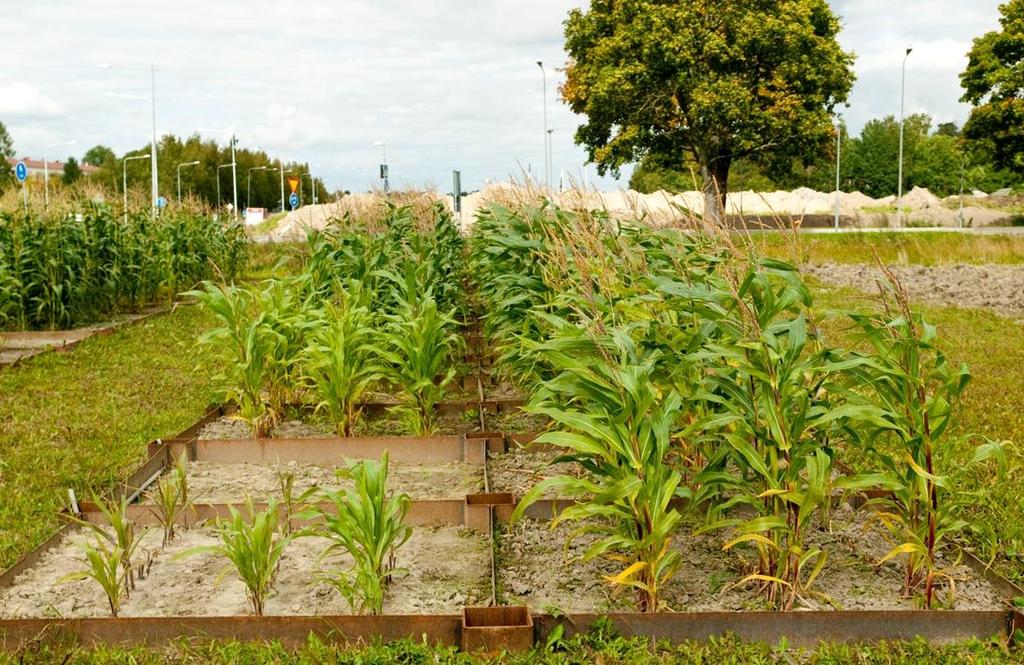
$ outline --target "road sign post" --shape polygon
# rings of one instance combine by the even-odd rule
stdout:
[[[453,187],[452,191],[453,197],[453,207],[454,211],[459,217],[461,222],[461,200],[462,196],[461,187],[461,172],[457,170],[453,170]]]
[[[16,164],[15,171],[16,178],[20,184],[21,182],[23,197],[23,202],[26,215],[28,214],[28,203],[26,182],[28,173],[27,166],[24,161],[20,161]]]

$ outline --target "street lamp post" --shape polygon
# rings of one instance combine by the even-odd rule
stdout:
[[[182,167],[192,166],[201,164],[199,160],[182,163],[177,165],[177,198],[179,205],[181,202],[181,171]]]
[[[197,131],[225,134],[230,134],[231,162],[218,167],[218,189],[220,184],[219,177],[219,168],[230,166],[232,170],[233,200],[233,215],[237,217],[238,203],[237,169],[236,150],[237,139],[234,132],[234,128],[222,129],[214,129],[202,128]],[[220,202],[220,195],[218,192],[218,206]]]
[[[152,139],[150,155],[151,161],[151,211],[154,217],[157,211],[158,189],[157,139],[156,118],[156,101],[155,84],[157,68],[152,63],[148,68],[124,66],[115,66],[108,63],[99,63],[99,68],[139,71],[149,71],[151,75],[151,106],[152,128]]]
[[[219,210],[222,200],[221,196],[220,177],[220,169],[224,168],[233,167],[235,166],[234,162],[231,162],[217,166],[217,207]]]
[[[912,47],[908,47],[905,52],[905,56],[902,63],[901,76],[900,103],[900,123],[899,146],[898,183],[897,208],[897,228],[902,227],[902,216],[903,170],[904,138],[904,123],[905,81],[906,63],[912,51]]]
[[[48,208],[48,182],[49,178],[48,163],[48,149],[52,147],[73,145],[77,142],[74,140],[52,143],[47,145],[44,150],[44,213]]]
[[[542,86],[544,133],[544,158],[545,180],[545,186],[550,188],[549,151],[549,138],[550,134],[548,126],[547,99],[546,71],[541,59],[536,62],[542,73]]]
[[[247,208],[251,207],[251,175],[253,171],[261,171],[272,170],[272,167],[264,165],[266,166],[251,167],[248,169],[247,176],[248,181],[247,188],[247,194],[246,198]]]
[[[281,212],[284,214],[285,210],[284,177],[283,162],[279,157],[278,159],[280,175],[280,196]]]
[[[128,156],[123,159],[123,192],[124,220],[126,224],[128,220],[127,171],[127,162],[133,160],[147,159],[150,155],[137,155],[135,156]]]
[[[841,116],[837,116],[837,120],[836,127],[837,131],[836,152],[836,180],[835,203],[835,212],[834,227],[836,231],[840,228],[840,191],[841,183],[840,179],[841,167],[841,150],[842,128],[842,121]]]

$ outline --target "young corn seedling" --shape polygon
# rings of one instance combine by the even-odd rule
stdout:
[[[953,580],[936,558],[945,543],[969,526],[962,516],[965,505],[978,498],[961,490],[972,467],[990,460],[996,461],[1001,478],[1006,466],[1005,444],[988,441],[976,447],[968,459],[957,455],[973,437],[951,435],[956,405],[971,377],[966,366],[952,367],[936,344],[936,329],[910,308],[906,295],[898,281],[886,270],[896,302],[896,311],[873,314],[851,314],[872,351],[856,355],[842,366],[853,380],[850,400],[859,400],[867,410],[861,419],[862,444],[882,469],[880,473],[869,473],[839,481],[842,486],[857,489],[872,487],[887,489],[892,494],[869,501],[866,507],[877,509],[876,516],[898,542],[882,561],[905,555],[904,595],[920,593],[925,607],[933,607],[937,582],[946,577],[952,602]]]
[[[314,486],[309,488],[298,496],[295,495],[295,474],[280,468],[276,472],[279,490],[282,497],[282,511],[283,515],[282,530],[285,535],[291,535],[293,531],[292,522],[303,510],[311,497],[315,495],[318,488]]]
[[[101,542],[105,542],[118,552],[123,572],[122,577],[126,594],[135,587],[135,575],[133,567],[133,559],[140,546],[141,540],[145,532],[137,533],[135,524],[128,516],[127,496],[123,495],[118,499],[112,499],[108,502],[93,493],[92,499],[106,520],[107,525],[93,523],[72,515],[68,519],[92,531]]]
[[[577,500],[574,505],[562,511],[552,523],[553,527],[564,521],[585,521],[575,533],[598,533],[601,537],[583,554],[586,560],[601,556],[624,564],[622,571],[606,579],[618,591],[624,588],[635,591],[638,611],[655,612],[662,608],[660,591],[680,566],[680,553],[670,548],[673,533],[682,516],[671,501],[682,494],[679,474],[668,463],[671,429],[682,411],[682,400],[677,393],[661,390],[652,380],[658,358],[633,345],[627,335],[613,330],[615,358],[569,352],[557,338],[538,350],[561,373],[544,384],[544,393],[526,410],[549,417],[556,427],[536,440],[565,450],[559,461],[576,461],[587,471],[585,477],[559,476],[542,481],[522,498],[511,519],[520,519],[526,509],[549,489],[559,489],[559,495]]]
[[[264,511],[256,511],[251,498],[246,498],[246,517],[233,506],[229,506],[231,516],[230,520],[220,520],[215,524],[222,544],[193,548],[182,553],[178,557],[209,553],[221,555],[229,561],[221,576],[225,575],[233,569],[239,578],[246,586],[248,600],[255,616],[263,616],[266,601],[272,590],[285,548],[294,539],[293,535],[285,536],[278,533],[278,509],[276,500],[271,499]]]
[[[188,496],[187,469],[184,452],[177,461],[173,470],[168,474],[159,478],[156,488],[150,492],[150,498],[155,504],[151,511],[163,530],[162,548],[175,538],[175,528],[179,519],[191,509],[191,503]]]
[[[88,543],[83,543],[82,548],[86,555],[88,568],[84,570],[75,572],[60,578],[57,584],[88,579],[92,579],[100,585],[107,599],[112,617],[117,618],[121,607],[121,597],[126,585],[125,572],[122,564],[123,554],[117,546],[109,547],[102,541],[97,541],[95,546]]]
[[[414,433],[420,436],[434,433],[436,405],[443,399],[457,372],[449,364],[462,339],[453,331],[455,325],[454,310],[447,313],[440,312],[431,297],[416,303],[404,303],[398,313],[390,316],[384,334],[384,349],[381,353],[382,358],[388,365],[387,376],[402,388],[409,403],[396,410],[406,416]]]
[[[389,496],[387,484],[389,458],[385,451],[380,462],[369,460],[353,463],[338,476],[351,480],[354,487],[338,491],[324,491],[323,496],[333,504],[334,510],[313,509],[307,512],[306,517],[317,517],[323,524],[311,532],[334,541],[324,554],[325,558],[337,552],[346,552],[355,560],[350,570],[324,574],[324,579],[342,594],[356,613],[378,614],[382,612],[385,593],[390,580],[405,572],[395,567],[395,553],[411,536],[412,528],[405,525],[405,518],[410,506],[410,498],[405,494]]]
[[[316,409],[326,412],[333,423],[339,436],[350,437],[359,414],[356,407],[363,396],[384,374],[384,368],[379,361],[379,355],[373,343],[375,336],[367,308],[353,306],[346,300],[339,305],[328,305],[303,357],[304,376],[319,399]]]

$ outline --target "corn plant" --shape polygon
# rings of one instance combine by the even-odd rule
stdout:
[[[892,494],[869,501],[866,507],[876,509],[878,519],[893,535],[897,544],[882,560],[905,556],[904,595],[921,594],[925,608],[934,606],[936,581],[950,576],[935,558],[944,545],[969,525],[962,517],[965,505],[977,497],[960,490],[973,466],[995,460],[1001,477],[1006,465],[1004,444],[988,441],[977,446],[966,460],[956,455],[973,437],[951,435],[950,430],[955,423],[955,406],[971,378],[966,366],[953,367],[936,344],[938,331],[919,314],[911,311],[901,285],[890,275],[897,311],[850,315],[872,351],[858,354],[841,365],[853,380],[851,399],[860,400],[867,409],[859,422],[862,444],[881,470],[846,479],[839,484],[851,488],[881,487]]]
[[[126,594],[135,587],[135,575],[133,565],[133,559],[140,546],[144,531],[138,534],[134,521],[129,518],[127,497],[123,495],[119,498],[106,501],[94,493],[92,499],[105,519],[106,525],[93,523],[70,514],[68,519],[90,530],[101,542],[105,542],[118,552],[123,573],[124,589]]]
[[[232,286],[222,287],[206,281],[201,289],[186,294],[196,297],[219,320],[219,325],[204,333],[199,342],[213,347],[224,363],[224,372],[216,378],[224,384],[227,398],[238,405],[240,418],[250,426],[257,438],[264,438],[270,435],[279,415],[271,409],[266,389],[272,369],[268,360],[275,357],[278,347],[285,343],[281,335],[270,324],[266,314],[258,311],[253,294],[245,289]]]
[[[833,392],[832,351],[819,348],[807,315],[811,298],[793,266],[769,260],[748,270],[736,290],[734,315],[717,321],[723,336],[698,354],[717,368],[708,374],[705,400],[718,409],[714,433],[725,443],[697,481],[705,481],[704,494],[717,500],[712,502],[707,529],[728,528],[735,532],[724,549],[748,543],[757,551],[756,570],[736,584],[757,583],[773,606],[790,610],[798,599],[814,593],[811,588],[827,559],[825,551],[806,545],[806,536],[814,519],[828,509],[835,445],[851,412]],[[732,518],[728,513],[741,505],[753,514]]]
[[[327,305],[311,336],[310,344],[303,355],[304,376],[319,400],[316,409],[327,413],[339,436],[351,436],[353,427],[359,415],[356,407],[363,396],[384,374],[384,368],[379,361],[379,353],[374,345],[375,333],[370,324],[370,315],[366,308],[354,305],[346,299],[339,305]]]
[[[417,302],[405,302],[398,313],[389,316],[383,335],[381,357],[387,363],[386,376],[402,389],[407,403],[395,410],[407,418],[413,432],[419,435],[431,434],[435,427],[434,417],[437,404],[444,398],[445,392],[456,376],[456,370],[449,365],[462,339],[452,330],[455,324],[454,310],[446,313],[438,310],[436,302],[431,297]]]
[[[281,535],[278,529],[278,509],[276,500],[271,499],[264,511],[256,511],[251,498],[246,498],[246,516],[233,506],[229,506],[231,516],[229,520],[218,520],[216,527],[221,544],[194,548],[180,554],[178,558],[205,553],[217,554],[229,560],[221,576],[233,569],[241,581],[245,584],[251,608],[256,616],[263,616],[266,601],[272,590],[280,565],[280,561],[286,547],[293,539],[295,535]]]
[[[82,544],[82,548],[85,553],[88,566],[85,570],[75,572],[64,576],[57,581],[59,585],[67,582],[91,579],[100,585],[107,599],[112,617],[117,618],[121,607],[121,597],[126,585],[125,573],[122,564],[123,554],[117,546],[109,547],[102,541],[97,541],[95,546],[88,543]]]
[[[276,473],[278,482],[278,487],[282,497],[282,532],[286,535],[291,535],[293,531],[291,522],[303,511],[310,498],[315,495],[318,488],[314,486],[309,488],[297,496],[295,494],[295,474],[279,468]]]
[[[520,519],[526,508],[553,487],[562,495],[578,502],[560,513],[551,526],[566,521],[585,521],[576,533],[596,533],[601,537],[584,553],[584,558],[606,557],[623,565],[621,572],[606,579],[617,591],[627,587],[635,592],[638,611],[655,612],[662,608],[660,592],[679,567],[680,553],[669,546],[681,517],[672,500],[684,494],[680,485],[681,476],[667,460],[673,426],[681,413],[684,401],[673,390],[664,391],[652,381],[658,356],[634,345],[623,331],[612,331],[612,352],[607,356],[572,353],[556,339],[539,349],[561,372],[543,385],[544,389],[527,410],[551,418],[555,428],[536,440],[565,450],[559,461],[576,461],[588,472],[584,477],[560,476],[542,481],[521,499],[511,519]]]
[[[175,537],[175,528],[179,519],[191,509],[191,502],[188,496],[187,471],[184,452],[182,453],[171,472],[159,478],[155,489],[150,492],[150,497],[155,505],[150,510],[163,530],[162,546],[166,547]]]
[[[380,462],[369,460],[350,463],[346,471],[339,472],[339,477],[352,481],[353,488],[336,491],[325,491],[322,496],[333,505],[333,510],[313,509],[306,513],[306,517],[318,517],[322,525],[311,532],[334,541],[324,554],[324,558],[338,552],[347,552],[354,560],[350,570],[324,574],[324,579],[341,593],[356,613],[378,614],[382,612],[385,593],[390,581],[405,572],[395,567],[395,553],[411,536],[412,528],[404,524],[410,505],[410,498],[405,494],[389,496],[387,485],[389,459],[386,451]]]

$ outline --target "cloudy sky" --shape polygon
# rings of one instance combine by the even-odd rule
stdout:
[[[359,190],[372,184],[381,150],[375,142],[385,140],[394,180],[404,184],[449,184],[451,168],[461,168],[466,187],[543,167],[542,79],[537,59],[547,64],[555,170],[582,177],[585,154],[571,142],[577,118],[553,98],[563,54],[561,23],[570,8],[586,4],[586,0],[248,0],[241,2],[186,0],[2,0],[4,21],[0,22],[0,118],[13,134],[19,155],[60,158],[102,142],[119,152],[147,144],[151,132],[148,63],[157,64],[157,131],[186,135],[198,130],[235,129],[242,144],[313,164],[329,185]],[[968,108],[959,103],[959,79],[972,38],[998,26],[998,0],[831,0],[843,21],[842,44],[857,53],[857,83],[845,114],[854,132],[870,118],[898,113],[900,60],[907,44],[915,47],[908,63],[907,112],[928,112],[938,121],[964,121]],[[142,70],[96,67],[103,62]],[[219,140],[223,135],[205,130],[203,135]],[[76,145],[46,147],[72,139]]]

